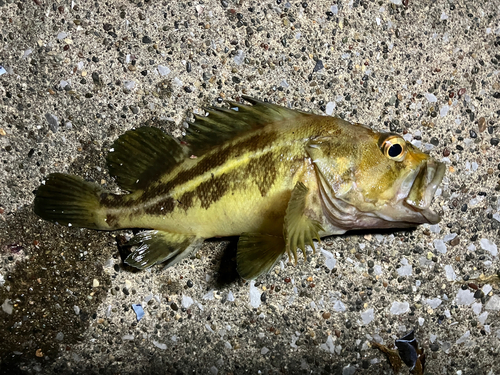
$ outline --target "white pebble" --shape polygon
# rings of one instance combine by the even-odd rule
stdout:
[[[320,348],[325,351],[333,354],[335,350],[335,346],[331,335],[329,335],[325,343],[320,345]]]
[[[482,307],[482,303],[478,302],[474,302],[471,306],[472,309],[475,314],[478,315],[481,313]]]
[[[158,64],[158,68],[157,68],[160,75],[161,76],[167,76],[171,71],[167,66],[159,65]]]
[[[135,81],[131,80],[125,80],[124,83],[124,88],[128,90],[132,90],[135,86]]]
[[[13,310],[13,305],[10,299],[6,299],[1,306],[3,311],[8,314],[12,314]]]
[[[266,347],[263,347],[261,350],[261,354],[264,355],[268,353],[269,351],[270,350]]]
[[[328,102],[326,106],[326,108],[325,113],[330,116],[332,115],[334,110],[336,106],[336,103],[334,102]]]
[[[444,267],[446,275],[446,277],[448,281],[452,281],[456,280],[457,277],[454,271],[452,266],[450,265],[445,265]]]
[[[444,242],[448,242],[452,240],[457,237],[457,234],[455,233],[451,233],[444,236]]]
[[[497,295],[493,295],[486,304],[485,308],[486,310],[499,311],[500,309],[500,297]]]
[[[439,234],[441,230],[441,228],[439,224],[433,224],[435,225],[430,225],[429,227],[430,231],[434,233]]]
[[[252,307],[257,308],[260,306],[261,302],[261,294],[260,290],[256,287],[255,286],[255,282],[253,279],[250,283],[249,296],[250,294],[250,303]]]
[[[163,343],[158,342],[154,340],[152,341],[154,345],[155,346],[160,349],[162,350],[166,350],[167,349],[167,345]]]
[[[470,331],[469,330],[465,332],[464,335],[461,336],[456,342],[456,344],[460,344],[464,343],[469,340],[468,339],[470,335]]]
[[[236,55],[233,60],[237,65],[241,65],[244,61],[245,57],[245,53],[241,50],[238,50],[238,51],[237,55]]]
[[[172,82],[177,86],[180,87],[184,84],[183,83],[178,77],[175,77]]]
[[[482,290],[485,295],[487,295],[491,292],[492,288],[490,284],[485,284],[482,289]]]
[[[412,274],[412,266],[410,265],[405,265],[407,266],[403,266],[397,269],[397,272],[399,276],[411,276]]]
[[[331,271],[336,265],[336,259],[335,259],[333,254],[329,251],[323,250],[322,248],[321,252],[325,257],[325,266]]]
[[[400,262],[402,265],[401,267],[397,269],[397,272],[399,276],[411,276],[412,274],[412,266],[408,264],[408,260],[406,258],[402,258]]]
[[[422,144],[422,141],[420,140],[414,140],[410,143],[414,146],[418,148],[421,148]]]
[[[375,309],[371,308],[360,313],[361,317],[362,320],[364,325],[368,325],[370,323],[374,320],[374,310]]]
[[[437,99],[435,95],[430,93],[425,93],[425,95],[424,95],[427,100],[431,103],[433,103],[437,102]]]
[[[443,105],[440,110],[440,115],[441,117],[445,117],[448,113],[450,108],[448,105]]]
[[[186,308],[186,309],[190,307],[194,302],[192,298],[188,296],[184,295],[182,295],[181,302],[182,307]]]
[[[203,297],[204,300],[213,300],[214,298],[214,292],[215,291],[211,290],[210,291],[206,293]]]
[[[488,312],[484,312],[478,316],[478,320],[483,326],[489,314]]]
[[[456,301],[458,305],[470,305],[475,302],[474,293],[467,289],[466,290],[460,289],[459,290],[456,297]]]
[[[437,239],[438,240],[434,240],[433,245],[434,243],[434,247],[439,253],[444,254],[447,252],[447,249],[446,245],[443,240]]]
[[[492,256],[497,256],[498,252],[497,245],[488,239],[484,238],[483,237],[480,241],[480,245],[482,249],[490,252]]]
[[[394,301],[391,306],[390,310],[391,314],[396,315],[400,315],[405,313],[409,311],[409,304],[408,302],[404,302]]]
[[[333,306],[333,310],[337,312],[342,312],[346,311],[346,307],[345,306],[342,302],[337,300],[334,304]]]
[[[426,299],[425,302],[428,305],[433,309],[435,309],[439,306],[441,305],[442,301],[440,298],[436,298],[432,299]]]

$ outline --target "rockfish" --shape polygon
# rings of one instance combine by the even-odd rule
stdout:
[[[34,212],[43,219],[65,225],[109,231],[126,228],[144,228],[129,243],[137,248],[124,260],[127,264],[142,269],[164,262],[173,265],[201,246],[204,239],[215,237],[239,236],[237,251],[237,270],[243,279],[252,279],[269,271],[285,252],[297,262],[297,248],[305,254],[306,245],[314,246],[313,240],[354,230],[373,228],[405,228],[424,223],[437,223],[440,217],[428,207],[445,172],[445,165],[419,150],[397,134],[376,132],[359,124],[352,124],[339,118],[305,113],[244,96],[251,106],[229,101],[230,108],[209,107],[207,116],[195,115],[181,142],[155,127],[141,127],[128,131],[116,140],[106,157],[110,174],[127,194],[112,194],[98,185],[68,174],[50,174],[38,189],[34,203]]]

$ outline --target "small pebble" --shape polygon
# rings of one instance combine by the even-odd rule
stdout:
[[[314,69],[313,67],[313,72],[317,72],[323,69],[324,67],[322,60],[317,60]]]
[[[483,298],[484,296],[484,292],[481,290],[477,290],[474,294],[474,298],[479,299]]]
[[[484,117],[482,117],[478,119],[478,129],[481,133],[485,131],[486,129],[486,122]]]

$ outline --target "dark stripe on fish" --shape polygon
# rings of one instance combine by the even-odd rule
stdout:
[[[228,190],[230,186],[232,178],[232,173],[227,174],[229,175],[224,174],[217,177],[213,177],[209,180],[202,182],[195,190],[196,195],[200,201],[202,208],[207,209],[214,203],[221,199]]]
[[[272,152],[269,152],[256,159],[251,159],[246,168],[247,175],[252,176],[253,180],[256,184],[262,196],[264,197],[270,189],[276,180],[277,174],[276,164],[274,156]]]
[[[248,152],[252,153],[272,145],[277,140],[277,132],[270,132],[272,133],[258,134],[253,136],[238,143],[234,144],[205,156],[195,165],[190,169],[179,172],[171,181],[149,185],[137,201],[139,203],[144,203],[157,197],[165,195],[172,191],[176,187],[186,183],[216,168],[223,166],[228,160],[240,157]],[[205,191],[209,185],[214,183],[214,179],[201,183],[204,184],[203,188],[197,187],[195,190],[195,196],[200,192],[206,196]],[[185,207],[191,206],[192,202],[191,196],[187,195],[179,200]],[[262,184],[262,191],[268,189],[269,182],[267,178]],[[215,202],[224,194],[214,193],[221,196],[217,199],[199,199],[205,202]],[[218,182],[220,186],[225,186],[220,182]],[[271,173],[272,180],[275,178],[275,172],[273,178]]]
[[[144,213],[148,214],[149,215],[164,215],[172,212],[175,208],[177,204],[177,203],[172,197],[168,197],[163,200],[155,204],[148,205],[147,203],[145,204]],[[142,214],[139,211],[138,214]]]

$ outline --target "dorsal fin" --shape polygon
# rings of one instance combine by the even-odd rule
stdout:
[[[110,151],[107,156],[107,162],[110,175],[115,177],[117,183],[121,188],[132,192],[143,188],[151,181],[162,174],[167,172],[179,163],[185,159],[187,149],[180,144],[177,140],[164,132],[160,129],[151,127],[141,127],[126,132],[114,142]]]
[[[209,107],[205,109],[210,115],[206,116],[194,115],[195,121],[190,123],[184,139],[190,146],[192,153],[198,156],[215,146],[223,143],[243,133],[263,127],[270,123],[282,121],[303,116],[307,116],[311,114],[294,110],[278,105],[243,96],[244,99],[252,104],[252,106],[240,104],[240,103],[228,101],[231,108],[237,108],[237,110],[213,107]]]

